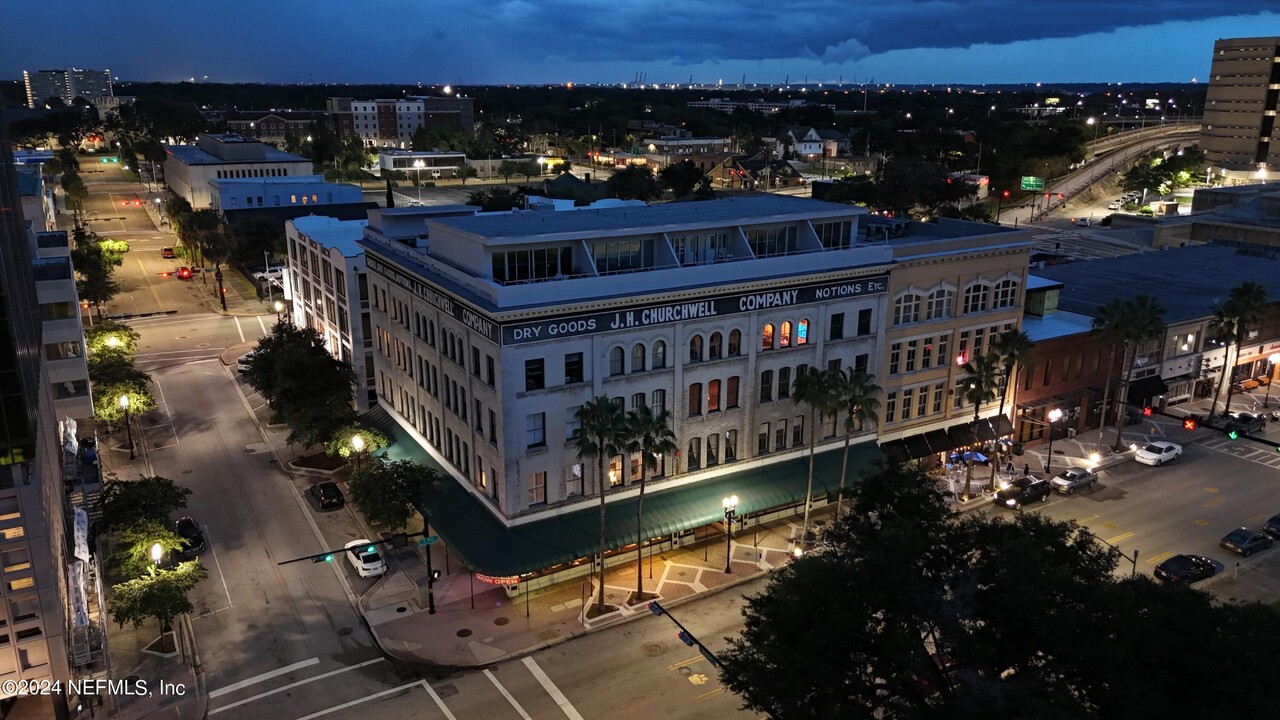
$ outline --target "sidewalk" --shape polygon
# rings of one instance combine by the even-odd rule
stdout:
[[[628,561],[605,570],[605,602],[617,609],[595,619],[584,619],[584,605],[593,604],[596,576],[574,578],[510,598],[502,587],[481,583],[455,562],[446,566],[446,548],[434,544],[433,567],[443,574],[433,587],[437,612],[431,615],[419,602],[419,586],[426,588],[426,568],[416,547],[395,551],[400,569],[394,569],[360,599],[359,609],[381,647],[393,657],[412,664],[448,668],[475,668],[523,655],[650,613],[644,603],[627,605],[636,588],[635,552],[628,553]],[[792,558],[802,519],[798,516],[736,531],[732,543],[732,573],[725,573],[726,545],[723,524],[703,538],[673,548],[668,544],[644,551],[643,589],[668,607],[756,579]],[[818,527],[831,520],[834,506],[814,512],[813,526]]]

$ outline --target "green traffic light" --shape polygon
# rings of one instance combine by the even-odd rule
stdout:
[[[374,545],[370,545],[367,549],[367,553],[372,553],[376,552],[376,548]]]
[[[333,560],[333,555],[331,554],[326,554],[324,557],[324,561],[327,562],[332,562]]]
[[[1239,436],[1237,432],[1238,431],[1232,430],[1228,432],[1228,437],[1232,440],[1237,440]]]

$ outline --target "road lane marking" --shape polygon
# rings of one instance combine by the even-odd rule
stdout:
[[[263,316],[259,315],[257,319],[261,329],[264,336],[269,334],[264,322],[263,321]]]
[[[320,658],[315,657],[298,662],[248,678],[224,687],[209,692],[208,697],[212,699],[278,676],[318,664]]]
[[[1219,497],[1203,503],[1202,507],[1208,508],[1216,506],[1221,504],[1225,502],[1225,498]]]
[[[1106,542],[1113,545],[1128,538],[1133,537],[1134,533],[1132,532],[1127,532],[1106,540]]]
[[[425,681],[420,681],[385,690],[366,696],[315,713],[309,714],[297,720],[313,720],[320,717],[349,708],[362,703],[406,690],[421,686],[426,685]]]
[[[424,680],[420,681],[423,686],[431,696],[436,705],[448,720],[456,720],[456,718],[443,702],[443,701],[430,684]]]
[[[525,665],[570,720],[584,720],[569,701],[536,662],[531,657],[527,657],[522,660]]]
[[[1168,551],[1145,560],[1147,564],[1152,565],[1157,564],[1171,557],[1175,554],[1173,551]]]
[[[218,559],[211,535],[206,524],[204,528],[208,545],[218,571],[228,602],[229,607],[234,607],[225,578]]]
[[[704,659],[701,655],[699,655],[688,659],[668,666],[668,670],[675,670],[681,667],[695,663]]]
[[[493,684],[518,713],[523,720],[532,720],[531,717],[510,693],[498,680],[494,674],[486,668],[483,673]]]
[[[377,663],[384,662],[385,658],[378,657],[352,666],[345,667],[292,683],[274,689],[215,709],[209,710],[207,714],[212,715],[237,707],[298,687]]]
[[[726,692],[726,688],[722,687],[716,689],[695,697],[692,702],[701,702],[715,696],[722,694]]]
[[[1248,518],[1247,522],[1252,523],[1262,520],[1267,517],[1267,513],[1258,513]]]
[[[233,316],[234,321],[240,338],[241,343],[246,342],[246,338],[238,316]]]

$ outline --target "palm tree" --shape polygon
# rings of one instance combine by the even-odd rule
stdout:
[[[1010,386],[1016,387],[1019,374],[1029,361],[1035,345],[1024,331],[1011,329],[998,336],[991,346],[991,351],[997,356],[1002,372],[999,381],[999,406],[998,415],[1002,415]],[[990,483],[994,486],[997,467],[997,463],[992,462]]]
[[[1116,349],[1123,345],[1128,332],[1129,315],[1125,302],[1114,297],[1110,302],[1098,308],[1092,321],[1092,332],[1103,342],[1109,346],[1108,363],[1106,367],[1106,379],[1102,404],[1097,447],[1097,452],[1101,453],[1107,413],[1108,413]]]
[[[795,378],[791,395],[797,405],[808,405],[810,413],[809,424],[810,428],[808,482],[805,500],[802,539],[807,540],[809,523],[814,465],[814,454],[817,434],[814,426],[817,415],[835,411],[839,404],[838,381],[830,374],[811,367],[805,367]]]
[[[865,423],[877,423],[880,404],[878,397],[882,390],[875,382],[872,375],[851,368],[846,372],[837,372],[838,378],[837,390],[840,404],[844,407],[846,414],[844,425],[844,451],[838,488],[835,520],[839,520],[841,509],[843,489],[847,472],[849,446],[852,432],[865,426]]]
[[[1126,404],[1129,404],[1128,390],[1137,351],[1141,344],[1162,337],[1165,329],[1163,318],[1166,309],[1154,298],[1146,295],[1138,295],[1125,303],[1127,317],[1124,344],[1125,369],[1122,383]],[[1113,450],[1118,453],[1122,448],[1122,433],[1123,421],[1118,418],[1116,426],[1116,438]],[[1130,348],[1135,358],[1130,359]]]
[[[575,442],[578,459],[595,458],[597,462],[597,479],[600,502],[599,553],[599,582],[597,608],[599,613],[605,612],[604,595],[604,566],[606,509],[605,459],[614,457],[621,451],[625,422],[622,410],[607,395],[597,397],[580,407],[575,414],[580,430]]]
[[[992,354],[978,355],[961,367],[965,374],[961,381],[964,387],[962,398],[974,404],[974,425],[980,418],[981,405],[996,399],[998,382],[998,359]],[[972,457],[967,462],[966,480],[963,496],[966,501],[970,498],[973,462]]]
[[[642,511],[646,480],[649,471],[657,468],[658,458],[675,452],[678,448],[675,435],[671,428],[671,414],[665,409],[655,413],[648,405],[641,405],[627,414],[626,419],[627,451],[640,453],[642,464],[638,498],[636,510],[637,534],[637,573],[636,602],[642,601],[645,597],[642,586],[643,544]]]
[[[1232,380],[1229,371],[1238,360],[1242,344],[1247,339],[1251,328],[1267,310],[1270,305],[1265,289],[1259,283],[1245,282],[1231,290],[1229,297],[1222,306],[1214,311],[1214,317],[1210,324],[1211,331],[1232,343],[1235,353],[1235,361],[1231,359],[1229,347],[1223,364],[1222,377],[1218,390],[1215,394],[1211,414],[1216,410],[1217,397],[1224,384],[1227,388],[1227,396],[1223,414],[1229,413],[1233,393]]]

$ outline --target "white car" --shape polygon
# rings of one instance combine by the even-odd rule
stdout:
[[[1090,227],[1092,223],[1090,218],[1077,218],[1074,222],[1076,226],[1085,227]]]
[[[1108,210],[1112,211],[1121,210],[1121,202],[1115,201],[1108,204],[1107,207]]]
[[[257,351],[253,350],[240,357],[236,362],[237,370],[242,373],[246,372],[250,369],[250,365]]]
[[[388,569],[387,565],[370,540],[366,539],[357,539],[345,544],[344,548],[347,559],[360,577],[378,577],[386,573]]]
[[[280,280],[284,277],[285,267],[271,267],[266,270],[253,273],[253,277],[259,281]]]
[[[1135,455],[1135,460],[1141,463],[1154,466],[1159,466],[1178,458],[1182,453],[1182,447],[1178,444],[1166,441],[1155,441],[1138,450]]]

